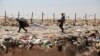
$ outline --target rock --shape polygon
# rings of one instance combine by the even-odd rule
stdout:
[[[18,48],[22,48],[26,45],[19,45]]]

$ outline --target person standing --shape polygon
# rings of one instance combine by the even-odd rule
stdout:
[[[63,25],[65,22],[65,14],[63,13],[61,13],[62,17],[61,18],[58,22],[60,23],[59,26],[62,32],[64,33],[64,30]]]

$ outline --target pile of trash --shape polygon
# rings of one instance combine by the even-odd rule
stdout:
[[[15,37],[10,35],[11,36],[7,35],[6,35],[1,38],[0,39],[0,48],[7,53],[9,48],[11,47],[14,48],[15,47],[22,48],[27,46],[27,49],[29,49],[33,47],[34,46],[38,46],[36,45],[40,46],[43,45],[49,48],[49,46],[52,46],[51,41],[47,39],[40,39],[35,37],[37,36],[33,35],[33,36],[26,34],[27,35],[23,35],[18,38]]]
[[[10,34],[2,36],[2,38],[0,38],[0,47],[3,51],[7,53],[11,47],[14,48],[16,47],[21,48],[27,47],[27,49],[30,49],[34,47],[35,46],[43,47],[44,46],[46,48],[52,48],[54,46],[58,47],[58,51],[62,51],[63,47],[67,48],[68,45],[76,46],[77,48],[75,49],[79,50],[76,52],[81,53],[82,51],[82,53],[86,52],[82,50],[88,49],[86,50],[92,50],[89,48],[94,47],[97,49],[99,49],[100,47],[100,38],[98,30],[94,30],[92,31],[86,31],[84,36],[80,34],[82,34],[83,33],[76,35],[64,35],[57,37],[59,36],[50,36],[52,37],[56,37],[52,39],[48,36],[46,36],[43,38],[37,38],[36,34],[30,35],[32,34],[23,34],[18,38],[12,35],[8,35]],[[47,37],[48,37],[50,38],[45,38]]]
[[[27,48],[27,50],[31,49],[35,47],[39,47],[44,49],[48,48],[47,49],[55,47],[57,47],[57,50],[60,51],[73,52],[73,54],[77,56],[77,55],[81,55],[79,56],[83,55],[86,56],[84,55],[88,56],[91,55],[92,52],[97,51],[95,52],[100,53],[100,28],[96,28],[96,29],[92,27],[76,26],[77,27],[72,26],[70,27],[66,27],[65,30],[66,33],[62,34],[59,30],[58,32],[59,28],[58,27],[52,26],[53,27],[49,26],[51,27],[47,26],[42,26],[38,24],[33,24],[33,26],[29,27],[29,33],[25,33],[21,32],[22,33],[17,33],[16,28],[16,27],[12,29],[12,27],[10,28],[11,27],[6,28],[8,27],[2,29],[2,26],[0,27],[1,29],[2,32],[3,30],[4,34],[0,34],[0,51],[2,51],[6,53],[9,52],[10,47],[11,48]],[[71,50],[71,45],[74,48],[72,49]]]
[[[40,28],[45,29],[47,28],[43,25],[35,23],[34,23],[30,26],[34,28]]]

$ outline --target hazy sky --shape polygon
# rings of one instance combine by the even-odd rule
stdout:
[[[19,10],[21,12],[21,16],[24,17],[29,17],[31,16],[31,12],[34,12],[35,15],[33,16],[36,18],[41,18],[41,12],[43,11],[45,14],[45,18],[49,17],[47,18],[52,18],[52,13],[54,12],[56,13],[56,17],[60,18],[58,17],[60,17],[60,13],[63,12],[67,13],[66,14],[66,16],[71,16],[69,17],[74,18],[74,14],[75,12],[77,13],[77,17],[79,17],[83,18],[84,14],[87,13],[88,15],[88,17],[90,17],[89,15],[93,15],[95,13],[97,14],[97,18],[100,18],[100,0],[0,0],[0,15],[4,15],[4,11],[6,10],[7,11],[7,15],[11,16],[11,14],[16,17]],[[94,16],[90,16],[92,17]]]

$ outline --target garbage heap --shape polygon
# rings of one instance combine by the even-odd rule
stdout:
[[[0,37],[1,35],[0,40],[0,51],[7,53],[9,52],[9,48],[27,48],[27,50],[31,49],[35,47],[39,47],[44,49],[49,48],[57,47],[57,50],[60,52],[64,51],[65,52],[67,56],[99,56],[100,54],[100,31],[98,26],[98,28],[88,27],[83,27],[79,26],[75,27],[71,26],[65,28],[65,32],[67,33],[62,33],[59,31],[58,30],[59,28],[52,26],[54,27],[48,27],[47,25],[47,27],[36,25],[33,28],[31,27],[28,28],[30,32],[26,33],[19,33],[15,32],[16,27],[12,29],[4,28],[3,27],[3,31],[6,32],[2,35],[1,33]]]

